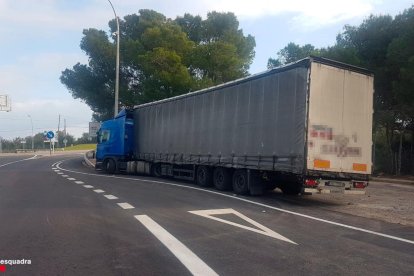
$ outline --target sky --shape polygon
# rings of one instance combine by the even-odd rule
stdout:
[[[9,138],[32,136],[32,122],[34,134],[45,131],[63,129],[65,120],[67,133],[79,137],[88,130],[88,124],[93,116],[89,107],[78,99],[74,99],[59,79],[61,72],[79,62],[85,64],[89,60],[79,47],[83,29],[96,28],[109,32],[108,22],[115,17],[108,0],[0,0],[0,95],[9,95],[12,102],[12,112],[0,112],[0,137]],[[276,53],[290,42],[302,45],[309,43],[317,47],[326,47],[334,44],[336,35],[342,31],[345,24],[358,25],[371,14],[389,14],[395,16],[413,4],[412,0],[349,0],[345,1],[323,0],[256,0],[252,1],[238,0],[183,0],[179,1],[165,0],[111,0],[119,18],[136,13],[141,9],[153,9],[173,19],[186,13],[205,17],[209,11],[233,12],[237,17],[245,35],[250,34],[256,38],[255,58],[250,68],[250,73],[257,73],[266,70],[268,57],[276,57]],[[61,118],[59,125],[59,114]]]

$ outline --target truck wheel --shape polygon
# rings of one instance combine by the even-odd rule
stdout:
[[[301,194],[303,189],[302,185],[299,184],[301,183],[292,182],[284,182],[280,187],[280,188],[284,194],[289,195],[298,195],[300,192]]]
[[[161,168],[161,164],[159,163],[155,163],[151,165],[151,175],[155,177],[162,177]]]
[[[199,166],[197,167],[196,176],[196,184],[202,187],[208,187],[212,185],[212,175],[211,170],[209,167],[205,166]]]
[[[213,181],[215,188],[222,191],[229,190],[231,189],[232,182],[231,175],[230,171],[228,169],[220,167],[218,167],[214,169],[213,177]]]
[[[233,183],[233,189],[235,193],[241,195],[245,195],[249,192],[248,185],[248,180],[247,171],[243,169],[239,169],[234,172],[232,181]]]
[[[114,160],[112,159],[107,159],[104,163],[104,168],[107,173],[112,174],[115,172],[116,168],[116,164]]]

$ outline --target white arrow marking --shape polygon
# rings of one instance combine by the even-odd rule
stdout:
[[[193,275],[214,276],[218,276],[218,274],[181,242],[148,216],[146,215],[136,215],[135,218],[143,224],[159,241],[167,247],[169,251],[173,253],[178,259]]]
[[[258,233],[288,242],[296,245],[298,244],[294,242],[285,237],[266,227],[253,220],[242,214],[233,209],[214,209],[212,210],[207,210],[189,211],[190,213],[221,222]],[[260,229],[258,229],[240,224],[229,221],[219,218],[212,216],[215,215],[224,215],[227,214],[233,214],[237,216]]]

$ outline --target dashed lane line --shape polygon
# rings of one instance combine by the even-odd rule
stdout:
[[[69,172],[86,175],[92,176],[126,180],[133,181],[138,181],[150,183],[153,183],[194,190],[217,195],[252,204],[257,206],[264,207],[269,209],[274,210],[293,215],[328,224],[361,232],[395,240],[411,244],[414,244],[414,240],[405,239],[399,237],[378,232],[337,222],[320,218],[313,216],[272,206],[267,204],[262,203],[251,200],[245,198],[233,196],[233,195],[205,189],[195,187],[172,183],[162,181],[145,179],[139,178],[123,177],[111,175],[106,175],[90,173],[81,172],[62,168],[60,165],[66,160],[61,160],[55,165],[60,169],[64,171]]]
[[[75,181],[76,184],[84,184],[84,182],[82,181]]]
[[[66,179],[73,181],[77,179],[74,178],[68,178]]]
[[[94,186],[90,185],[83,185],[83,187],[90,189],[90,188],[94,188]]]
[[[104,197],[106,197],[107,199],[114,200],[119,198],[113,195],[104,195]]]
[[[20,160],[18,160],[11,162],[0,165],[0,167],[2,167],[16,163],[25,161],[30,160],[37,159],[35,158],[39,155],[36,155],[32,156],[32,157]]]
[[[61,175],[62,177],[67,178],[70,176],[68,175]]]
[[[179,261],[194,275],[219,275],[187,247],[157,223],[148,216],[144,215],[133,216],[144,225],[170,252],[174,254]]]
[[[144,225],[160,242],[164,244],[170,252],[174,254],[181,263],[194,275],[199,275],[214,276],[218,275],[214,270],[210,268],[207,264],[196,255],[182,243],[163,228],[149,217],[145,215],[133,216]],[[123,209],[134,209],[135,207],[130,204],[126,202],[116,204]],[[116,196],[109,194],[103,196],[111,200],[119,199]],[[104,193],[105,191],[97,188],[94,192],[99,193]],[[86,188],[93,188],[93,186],[89,185],[82,185]],[[84,183],[81,181],[75,181],[75,183]],[[71,180],[74,178],[69,178],[67,179]]]
[[[131,209],[135,208],[134,206],[130,205],[131,204],[124,202],[126,203],[117,203],[121,208],[126,209]]]

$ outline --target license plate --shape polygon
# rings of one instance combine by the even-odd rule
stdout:
[[[341,188],[345,187],[345,183],[341,182],[333,181],[329,181],[328,183],[327,181],[327,186],[336,187],[341,187]]]

